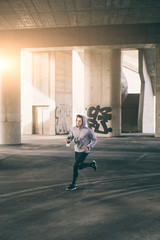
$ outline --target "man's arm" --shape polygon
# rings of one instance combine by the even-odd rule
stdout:
[[[74,138],[73,132],[70,130],[68,136],[65,140],[66,144],[68,142],[71,142]]]
[[[91,128],[90,130],[90,134],[91,142],[86,146],[90,149],[89,150],[95,146],[98,140],[95,134]]]

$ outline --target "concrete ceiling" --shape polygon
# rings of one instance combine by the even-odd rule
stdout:
[[[139,26],[145,24],[154,24],[160,23],[160,0],[0,0],[0,30],[1,34],[0,40],[2,47],[11,37],[10,42],[14,42],[18,44],[24,42],[33,42],[31,36],[31,40],[27,38],[29,33],[23,34],[20,38],[19,42],[13,38],[14,34],[4,36],[7,30],[22,30],[55,29],[60,28],[64,33],[64,28],[67,29],[67,35],[69,28],[73,29],[73,27],[93,27],[99,26],[96,31],[104,26],[123,25],[134,25],[132,32],[134,32],[136,23]],[[146,56],[148,70],[151,78],[152,85],[155,86],[155,48],[150,50],[145,50],[145,58]],[[149,39],[152,32],[148,31],[148,35],[147,39]],[[50,41],[55,41],[54,33]],[[119,38],[121,41],[121,33],[118,33]],[[111,40],[115,39],[115,36],[111,36]],[[42,41],[47,43],[48,38]],[[105,39],[110,36],[105,35]],[[84,38],[89,37],[86,34]],[[114,30],[109,34],[113,34]],[[16,36],[19,36],[19,31]],[[160,31],[154,31],[157,33]],[[41,37],[46,34],[42,34]],[[60,39],[63,40],[62,36]],[[99,32],[99,37],[101,36]],[[103,33],[102,36],[104,38]],[[3,40],[4,44],[2,44]],[[9,44],[5,46],[11,45]]]
[[[0,30],[30,29],[44,28],[67,27],[90,26],[124,24],[156,23],[160,23],[160,0],[0,0]]]

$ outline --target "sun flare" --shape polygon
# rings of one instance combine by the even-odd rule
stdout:
[[[1,70],[6,70],[9,66],[10,65],[8,60],[6,59],[4,59],[0,58],[0,70],[3,71]]]

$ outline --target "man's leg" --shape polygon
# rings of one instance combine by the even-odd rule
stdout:
[[[96,161],[94,160],[90,163],[85,163],[84,161],[85,159],[79,163],[78,169],[82,170],[83,169],[89,167],[93,168],[96,172],[97,166]]]
[[[73,178],[72,185],[75,185],[77,177],[78,177],[78,170],[81,165],[88,155],[88,153],[82,152],[75,152],[75,163],[73,169]]]
[[[76,188],[75,186],[76,180],[78,176],[78,169],[80,169],[80,170],[85,168],[87,167],[91,167],[96,171],[97,166],[95,161],[94,160],[90,163],[84,163],[85,160],[89,153],[83,152],[75,152],[75,163],[73,167],[73,178],[71,186],[70,184],[69,187],[65,190],[75,190]]]

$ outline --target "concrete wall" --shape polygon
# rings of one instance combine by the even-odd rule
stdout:
[[[22,75],[21,73],[22,85],[21,89],[22,91],[22,107],[21,105],[22,113],[22,134],[29,134],[36,133],[43,134],[42,128],[44,128],[44,132],[49,135],[48,120],[45,116],[48,116],[49,112],[48,108],[50,103],[49,92],[49,54],[46,52],[38,53],[34,53],[23,51],[22,54]]]
[[[74,52],[72,57],[72,51],[60,51],[32,53],[25,52],[23,58],[23,64],[27,65],[27,61],[30,61],[30,65],[28,65],[28,71],[22,71],[22,87],[23,133],[28,134],[36,133],[41,134],[47,134],[51,135],[68,133],[72,125],[75,125],[75,117],[77,113],[85,114],[88,118],[88,125],[98,134],[102,136],[116,136],[120,134],[120,97],[121,93],[120,84],[120,50],[107,50],[97,49],[95,50],[87,50],[78,52]]]
[[[49,53],[47,52],[41,52],[37,53],[33,53],[33,82],[32,80],[33,86],[33,100],[32,104],[35,105],[49,105],[49,77],[50,79],[49,72]]]
[[[43,52],[35,53],[23,52],[22,77],[22,134],[30,134],[34,133],[51,135],[58,134],[63,134],[68,132],[71,126],[72,122],[72,55],[71,51],[63,51],[59,52]]]
[[[119,136],[121,132],[121,57],[120,50],[102,49],[74,51],[63,51],[45,52],[33,53],[25,52],[22,54],[23,60],[22,74],[22,105],[23,133],[32,134],[33,130],[33,122],[40,121],[38,129],[35,132],[52,135],[57,134],[63,134],[68,132],[72,124],[75,125],[75,116],[79,113],[85,114],[88,118],[88,125],[100,136]],[[146,67],[144,58],[142,58],[141,65],[141,78],[144,77],[143,98],[141,93],[141,101],[143,105],[141,123],[142,121],[142,133],[154,133],[154,99],[149,76]],[[45,131],[40,130],[43,127]]]

